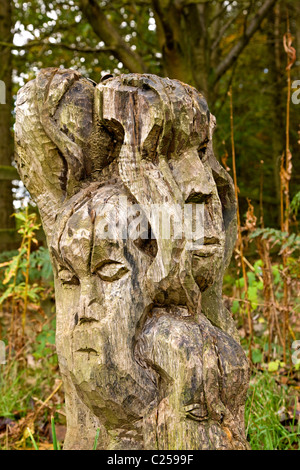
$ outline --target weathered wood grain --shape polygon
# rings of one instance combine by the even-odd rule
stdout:
[[[90,449],[97,429],[101,428],[98,449],[244,449],[248,447],[244,431],[244,407],[249,377],[249,368],[230,313],[222,303],[222,278],[231,256],[236,234],[236,204],[231,179],[213,156],[212,137],[215,122],[202,95],[193,88],[178,81],[147,75],[132,74],[109,78],[97,85],[71,70],[46,69],[18,92],[15,135],[16,159],[20,175],[40,210],[55,273],[57,320],[57,351],[65,389],[68,427],[65,449]],[[153,206],[163,204],[177,219],[187,205],[203,204],[203,246],[190,249],[187,233],[183,229],[181,238],[161,236],[159,219],[153,218]],[[135,222],[136,204],[139,205],[139,229],[149,222],[152,232],[150,239],[142,230],[136,238],[124,238],[129,222]],[[107,237],[103,238],[103,223],[114,219],[117,213],[119,223]]]

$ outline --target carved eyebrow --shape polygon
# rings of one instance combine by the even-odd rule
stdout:
[[[59,267],[63,267],[64,265],[64,261],[60,253],[58,253],[56,249],[53,247],[52,246],[50,250],[54,261],[55,261],[54,265],[57,270],[57,274],[59,271]]]
[[[61,270],[68,270],[72,273],[77,276],[77,275],[72,265],[68,260],[68,259],[62,256],[61,251],[59,254],[55,248],[51,247],[51,252],[55,261],[54,265],[56,269],[56,275],[58,276]]]

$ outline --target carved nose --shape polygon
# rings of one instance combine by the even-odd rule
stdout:
[[[80,325],[86,323],[98,322],[100,320],[97,318],[97,314],[94,308],[91,308],[91,303],[97,303],[97,299],[92,299],[92,301],[89,301],[85,299],[83,299],[80,303],[79,307],[79,311],[76,313],[77,317],[77,323]]]
[[[92,283],[85,284],[83,281],[81,284],[80,301],[79,299],[78,311],[76,312],[77,318],[77,323],[80,325],[85,323],[98,322],[99,320],[99,310],[101,302],[101,294],[95,287]],[[76,324],[76,317],[75,322]]]
[[[212,195],[212,193],[210,192],[197,192],[193,190],[185,201],[185,203],[196,203],[198,204],[203,203],[207,203],[210,199]]]
[[[181,159],[173,159],[170,165],[173,176],[181,192],[186,203],[193,202],[197,203],[206,202],[211,196],[214,193],[215,183],[211,175],[204,166],[196,150],[188,151]]]

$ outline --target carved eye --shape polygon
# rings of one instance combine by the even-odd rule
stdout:
[[[116,261],[110,260],[106,260],[108,261],[102,261],[95,270],[95,271],[102,280],[112,282],[120,279],[129,271],[128,268],[121,263]]]
[[[71,285],[69,286],[75,285],[79,285],[80,283],[78,278],[75,274],[70,271],[66,269],[61,269],[63,270],[59,271],[58,276],[61,281],[63,285]]]
[[[203,162],[206,158],[206,153],[207,145],[209,141],[209,140],[207,137],[200,145],[198,149],[198,153],[199,157]]]

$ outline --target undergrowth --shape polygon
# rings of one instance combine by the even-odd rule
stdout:
[[[245,416],[247,435],[252,450],[295,450],[300,448],[300,431],[298,393],[297,388],[288,383],[286,371],[282,370],[280,374],[271,374],[265,370],[263,372],[255,370],[252,375],[249,388]],[[282,383],[282,378],[287,379],[286,383]],[[291,383],[295,381],[291,374]]]

